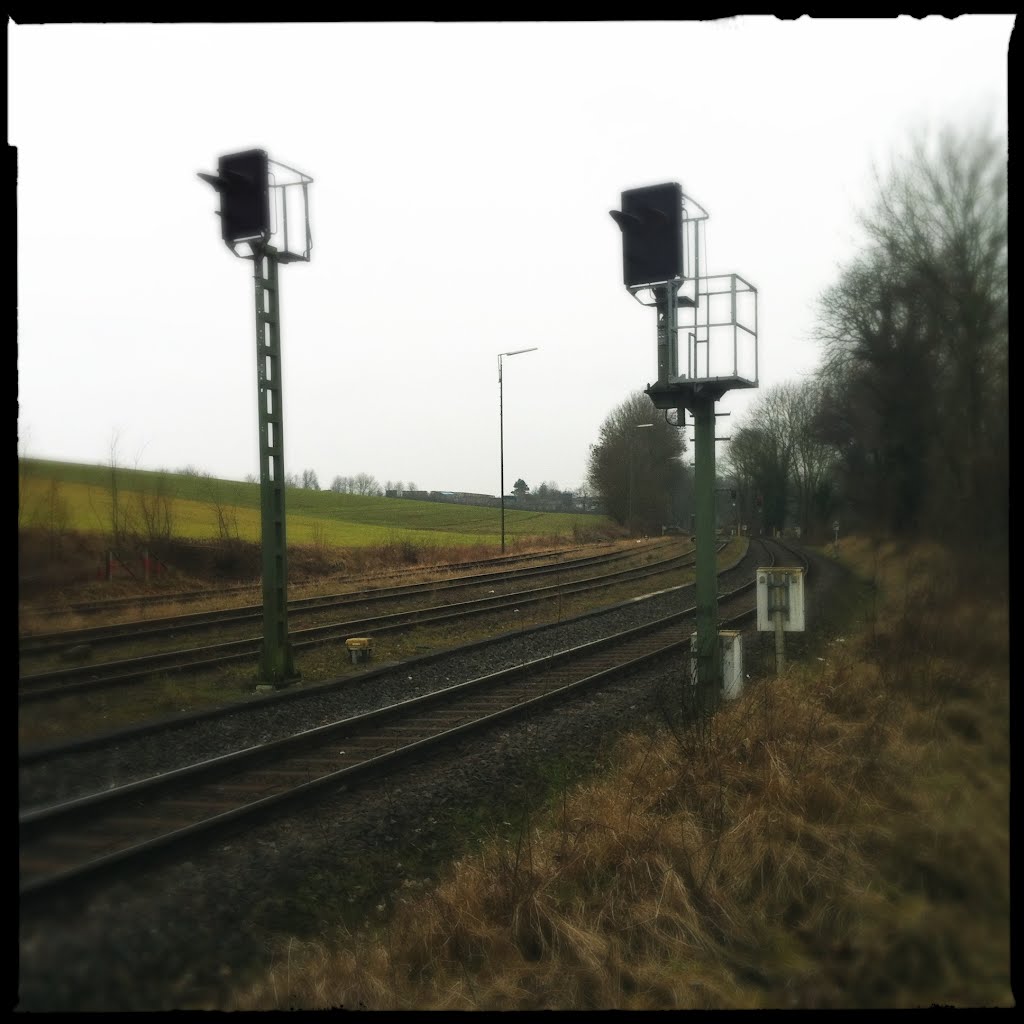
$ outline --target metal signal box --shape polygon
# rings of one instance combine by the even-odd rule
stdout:
[[[741,695],[743,688],[743,654],[742,637],[740,631],[734,630],[720,630],[719,634],[722,652],[723,696],[727,699],[733,699]]]
[[[682,189],[678,183],[665,183],[624,191],[621,195],[622,211],[613,211],[612,215],[622,230],[623,252],[623,278],[625,286],[632,288],[657,282],[670,282],[682,278],[684,270],[682,221]]]
[[[733,699],[742,695],[744,678],[743,671],[743,648],[741,631],[736,630],[719,630],[719,639],[722,671],[721,686],[722,696],[727,699]],[[696,656],[691,653],[690,665],[691,679],[696,686],[697,675]],[[697,633],[692,633],[691,638],[691,651],[696,651],[697,643]]]
[[[264,150],[257,149],[220,156],[218,169],[220,186],[222,231],[223,240],[228,243],[266,236],[270,230],[270,215],[268,169],[268,156]]]
[[[776,616],[781,615],[784,632],[805,631],[804,569],[796,567],[757,568],[756,575],[757,615],[757,630],[762,631],[774,631],[776,624]]]

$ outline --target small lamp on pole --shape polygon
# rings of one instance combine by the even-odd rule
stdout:
[[[516,355],[537,350],[537,346],[518,350],[509,351],[498,354],[499,380],[499,418],[500,440],[500,491],[501,513],[501,553],[505,554],[505,496],[503,466],[503,395],[502,372],[502,361],[503,357]]]

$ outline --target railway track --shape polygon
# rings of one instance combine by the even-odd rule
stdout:
[[[467,593],[478,587],[495,587],[527,579],[548,576],[565,576],[589,568],[606,566],[625,560],[636,560],[635,552],[627,551],[588,556],[565,561],[386,587],[373,587],[341,593],[288,600],[288,613],[292,619],[311,612],[333,611],[353,607],[392,604],[411,598],[434,598],[439,595]],[[24,658],[58,655],[86,645],[92,648],[120,643],[127,640],[142,641],[199,632],[217,627],[258,623],[262,620],[263,604],[251,605],[45,633],[23,635],[19,642],[19,654]],[[690,552],[683,552],[657,561],[669,566]],[[652,552],[646,551],[643,556],[648,563],[652,558]]]
[[[261,583],[257,582],[235,586],[181,591],[165,591],[155,594],[137,594],[126,597],[111,597],[90,601],[74,601],[64,605],[29,605],[26,609],[35,620],[73,615],[108,617],[126,610],[144,611],[145,609],[204,601],[223,601],[232,597],[259,596]],[[496,574],[532,568],[546,569],[578,563],[584,564],[634,555],[632,551],[610,551],[573,557],[570,549],[566,551],[475,559],[470,561],[396,569],[360,579],[368,581],[368,586],[344,592],[352,594],[369,594],[377,591],[399,589],[402,585],[383,584],[381,580],[391,580],[414,574],[422,576],[424,572],[464,575],[468,569],[480,569],[479,575],[487,575],[489,570]],[[653,543],[652,548],[672,543],[664,540]],[[346,585],[358,584],[360,577],[346,580]],[[51,635],[55,637],[72,631],[62,631]]]
[[[458,737],[614,679],[655,657],[688,650],[695,609],[691,607],[654,622],[369,712],[59,804],[27,809],[19,815],[21,895],[25,901],[115,870],[123,871],[155,855],[184,850],[224,829],[295,804],[325,790],[348,786],[392,768],[407,757],[422,757]],[[749,580],[719,597],[719,616],[723,628],[738,627],[754,614],[752,572]]]
[[[158,734],[166,730],[186,728],[191,724],[229,719],[254,708],[299,705],[335,693],[346,693],[393,674],[421,673],[424,668],[442,663],[454,657],[492,658],[490,651],[503,645],[511,638],[529,641],[531,637],[543,638],[549,630],[567,627],[578,635],[582,626],[589,635],[599,634],[604,616],[615,616],[623,609],[642,610],[645,605],[678,595],[681,599],[694,584],[684,583],[615,604],[607,605],[560,620],[556,623],[544,622],[512,632],[502,632],[400,661],[367,668],[351,675],[340,676],[299,687],[286,688],[262,694],[248,703],[229,702],[198,710],[150,719],[121,727],[59,740],[19,746],[19,763],[22,768],[59,759],[64,756],[121,744]],[[753,566],[756,561],[748,551],[733,564],[722,567],[719,578],[735,573],[742,564]]]
[[[222,587],[152,593],[85,601],[76,601],[57,606],[42,606],[30,605],[27,609],[35,619],[71,616],[109,616],[126,609],[158,608],[164,605],[175,605],[229,598],[235,596],[260,594],[260,584],[258,580],[253,583]],[[367,586],[364,591],[382,588],[381,580],[428,572],[461,574],[469,569],[492,567],[497,571],[513,566],[525,567],[530,563],[553,566],[569,560],[568,556],[577,548],[554,552],[544,552],[514,556],[506,556],[392,570],[360,578],[377,581],[371,586]],[[615,551],[596,556],[582,556],[586,560],[619,554]],[[347,579],[348,583],[358,581],[358,577]]]
[[[366,598],[336,597],[317,600],[316,611],[343,609],[420,598],[411,609],[290,630],[289,639],[294,649],[336,643],[354,635],[370,636],[422,626],[433,626],[591,592],[662,575],[694,563],[694,553],[689,551],[642,565],[505,593],[493,593],[503,582],[515,584],[522,580],[557,574],[575,573],[595,563],[605,566],[619,555],[578,560],[555,567],[536,567],[484,577],[460,577],[439,588],[450,600],[437,604],[438,588],[432,583],[399,588],[403,593],[371,593]],[[134,683],[158,673],[211,671],[238,661],[256,661],[262,650],[262,635],[189,648],[178,648],[121,660],[64,666],[19,676],[19,702],[23,704],[61,698],[70,694]],[[153,622],[137,624],[149,637],[161,636],[179,640],[181,632],[197,628],[191,616],[154,627]],[[48,647],[21,650],[23,670],[35,654],[50,656],[68,645],[80,646],[84,639],[77,630],[73,640],[59,633]],[[91,643],[124,643],[123,627],[116,626],[102,632],[90,629]],[[459,601],[457,597],[485,585],[492,593]],[[252,611],[246,609],[240,620],[247,623],[262,616],[262,608]],[[236,610],[216,614],[218,622],[232,621]],[[198,628],[208,628],[211,623],[206,615]]]

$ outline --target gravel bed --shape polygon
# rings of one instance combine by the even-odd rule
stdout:
[[[610,744],[621,731],[662,716],[673,701],[682,667],[678,654],[656,660],[615,685],[559,703],[557,713],[542,713],[462,739],[458,745],[389,779],[375,780],[294,813],[215,842],[192,860],[155,867],[142,879],[111,882],[81,902],[49,906],[21,916],[18,1008],[27,1012],[222,1009],[230,1006],[230,992],[252,972],[261,974],[271,962],[274,940],[294,935],[317,940],[323,906],[350,910],[358,916],[386,916],[388,904],[460,852],[467,819],[479,820],[481,807],[518,826],[550,783],[551,755],[601,770]],[[629,616],[654,614],[642,607],[615,611],[586,627],[570,625],[508,641],[485,652],[483,663],[468,659],[457,668],[447,661],[429,667],[435,682],[412,681],[423,689],[534,657],[569,642],[580,642],[636,622]],[[392,695],[347,696],[343,699],[383,703],[409,693],[410,680],[394,679]],[[182,736],[158,744],[149,769],[172,754],[163,747],[183,744]],[[226,734],[216,731],[201,741],[223,751]],[[336,717],[338,704],[300,713]],[[267,721],[267,737],[296,727]],[[115,760],[131,767],[131,757],[121,751]],[[190,739],[185,758],[191,760],[196,750]]]

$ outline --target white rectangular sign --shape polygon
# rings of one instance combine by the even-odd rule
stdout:
[[[757,588],[757,627],[759,631],[774,631],[776,614],[781,613],[784,631],[805,631],[804,596],[804,569],[797,567],[758,568],[756,572]]]

